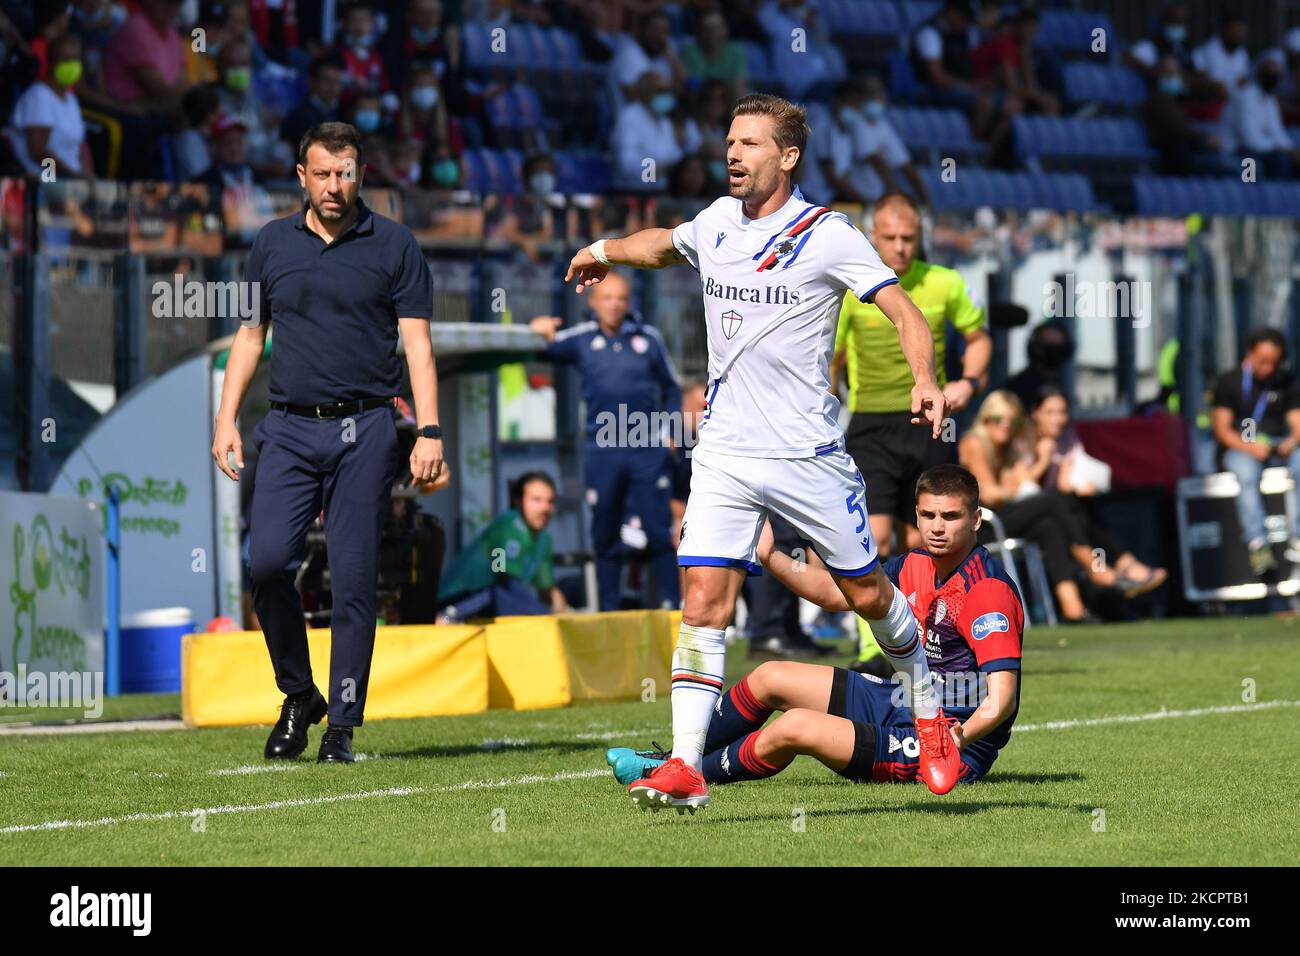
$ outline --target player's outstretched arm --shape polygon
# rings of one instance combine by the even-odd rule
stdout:
[[[1018,672],[1013,670],[994,671],[987,675],[988,692],[983,702],[961,726],[957,735],[961,746],[966,746],[992,732],[1010,716],[1016,705],[1016,691],[1018,680]]]
[[[876,291],[873,301],[897,328],[903,353],[911,368],[915,384],[912,394],[912,424],[930,421],[932,428],[932,437],[938,439],[944,421],[948,413],[947,402],[937,385],[935,371],[934,335],[923,315],[900,285],[895,283]]]
[[[598,240],[577,253],[572,259],[565,278],[566,282],[577,279],[576,292],[581,293],[587,287],[600,281],[607,275],[612,265],[620,264],[641,268],[661,268],[672,265],[686,263],[687,259],[674,246],[671,229],[652,228],[639,231],[627,237]]]
[[[765,569],[794,593],[829,611],[841,611],[850,609],[846,599],[830,574],[824,567],[804,561],[797,561],[774,548],[774,539],[770,523],[765,518],[757,549],[758,556]]]

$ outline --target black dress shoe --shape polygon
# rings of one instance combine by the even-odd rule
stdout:
[[[327,701],[314,686],[311,691],[302,695],[286,697],[282,707],[280,717],[267,740],[264,752],[265,759],[295,759],[306,749],[308,727],[321,721],[327,713]]]
[[[328,762],[351,763],[355,761],[352,749],[352,740],[353,730],[352,726],[342,726],[328,725],[322,738],[318,755],[318,762]]]

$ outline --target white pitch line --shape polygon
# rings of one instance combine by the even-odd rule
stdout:
[[[1268,701],[1251,704],[1231,705],[1179,710],[1166,710],[1136,715],[1119,715],[1086,719],[1075,719],[1024,725],[1013,725],[1013,733],[1020,733],[1032,731],[1066,729],[1186,717],[1192,717],[1213,714],[1240,713],[1272,708],[1300,706],[1300,701],[1282,700],[1284,701]]]
[[[550,775],[527,775],[522,777],[468,781],[458,784],[429,787],[397,787],[319,797],[287,799],[258,804],[232,805],[153,813],[136,813],[115,817],[106,817],[93,820],[58,820],[34,824],[14,825],[0,828],[0,834],[90,828],[116,825],[134,822],[154,822],[208,815],[244,813],[319,805],[346,801],[388,797],[457,792],[470,790],[513,787],[543,782],[556,782],[607,776],[609,770],[566,771]]]

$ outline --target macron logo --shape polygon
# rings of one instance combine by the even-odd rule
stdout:
[[[50,924],[55,927],[131,927],[134,936],[148,936],[151,931],[151,893],[81,893],[78,886],[73,885],[69,893],[56,893],[51,898]]]
[[[725,232],[720,231],[717,235],[717,238],[715,244],[715,249],[718,248],[725,237]]]
[[[973,639],[981,640],[992,633],[1005,633],[1009,631],[1009,622],[1007,616],[999,612],[991,612],[978,617],[972,624],[971,631]]]

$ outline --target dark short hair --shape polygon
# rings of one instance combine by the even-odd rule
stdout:
[[[327,69],[333,69],[342,72],[346,70],[346,65],[338,54],[330,53],[318,57],[311,62],[307,73],[312,80],[317,79],[322,72]]]
[[[511,507],[517,508],[521,505],[523,496],[527,485],[539,481],[547,484],[554,493],[557,489],[555,482],[550,475],[543,471],[536,470],[523,473],[514,479],[509,486],[509,492]]]
[[[361,135],[355,126],[346,122],[330,121],[318,125],[309,130],[301,139],[298,152],[298,162],[305,167],[307,154],[310,147],[317,144],[324,146],[330,154],[337,154],[350,147],[354,149],[358,168],[362,163],[362,146]]]
[[[979,508],[979,485],[972,473],[962,466],[954,464],[942,464],[930,468],[923,472],[916,483],[915,496],[917,501],[922,494],[943,495],[955,495],[962,498],[971,514],[977,513]]]
[[[1246,353],[1252,352],[1259,344],[1266,342],[1275,346],[1286,356],[1287,352],[1287,342],[1285,336],[1277,329],[1267,327],[1254,330],[1246,340]]]
[[[1070,399],[1066,392],[1056,384],[1049,383],[1040,386],[1031,398],[1029,411],[1033,412],[1039,408],[1049,399],[1059,397],[1066,402],[1067,409],[1070,405]]]

